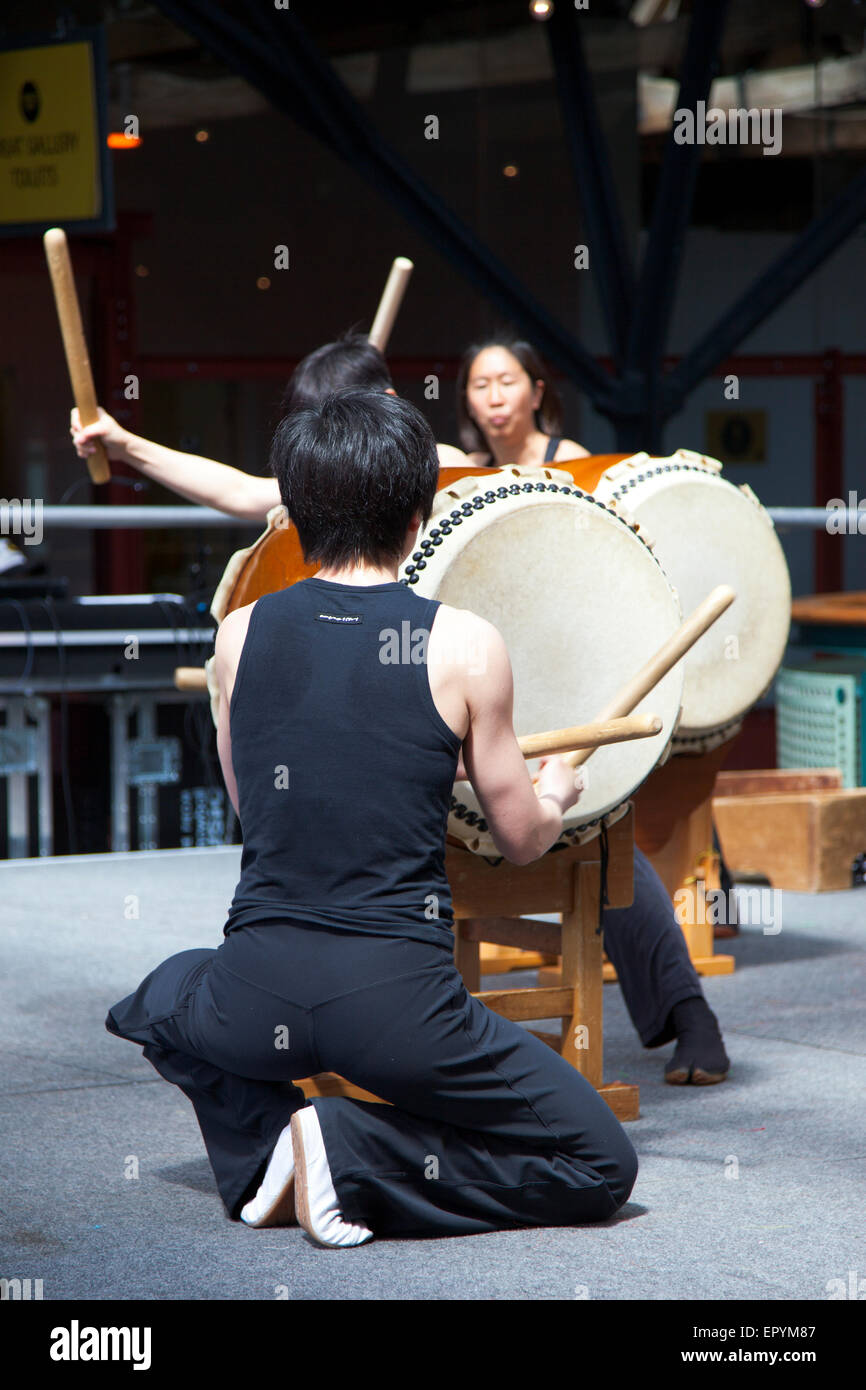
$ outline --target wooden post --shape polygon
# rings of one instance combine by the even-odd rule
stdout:
[[[480,961],[480,943],[467,937],[463,932],[468,919],[455,919],[454,929],[455,943],[455,963],[467,989],[471,992],[479,992],[481,978]]]
[[[581,862],[574,866],[575,893],[573,910],[562,913],[562,985],[574,989],[573,1013],[562,1020],[562,1054],[598,1090],[603,1084],[603,983],[602,970],[603,940],[599,931],[600,862]]]

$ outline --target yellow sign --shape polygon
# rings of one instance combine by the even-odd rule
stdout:
[[[101,216],[103,198],[100,173],[99,123],[97,117],[92,45],[87,42],[70,42],[0,52],[0,224],[40,224],[93,219]]]
[[[710,410],[705,413],[706,453],[727,465],[765,463],[767,459],[767,428],[766,411],[762,409],[741,410]]]

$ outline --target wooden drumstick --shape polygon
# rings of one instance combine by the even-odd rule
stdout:
[[[96,422],[99,418],[96,396],[65,232],[59,228],[51,228],[45,232],[43,239],[61,330],[67,365],[74,397],[82,427]],[[111,474],[107,454],[101,441],[95,439],[95,453],[86,459],[92,482],[102,484],[110,481]]]
[[[660,681],[730,605],[736,597],[735,591],[727,585],[716,587],[698,606],[682,625],[627,684],[599,713],[596,723],[630,714],[638,703]],[[590,748],[564,754],[565,761],[573,768],[584,764],[594,750]]]
[[[608,744],[648,737],[660,732],[663,725],[661,718],[655,715],[646,714],[614,719],[524,736],[517,740],[524,758],[531,758],[551,755],[577,749],[589,749]]]
[[[412,261],[404,257],[397,257],[393,262],[369,335],[369,341],[384,354],[400,305],[414,267]]]
[[[174,685],[177,690],[190,690],[206,692],[208,688],[207,683],[207,674],[203,667],[177,667],[174,672]]]

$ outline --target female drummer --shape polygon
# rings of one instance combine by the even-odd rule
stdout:
[[[730,1065],[716,1018],[707,1003],[666,890],[646,856],[636,846],[634,862],[634,899],[631,908],[604,910],[604,948],[614,964],[630,1016],[645,1048],[655,1048],[675,1040],[677,1046],[663,1073],[670,1084],[710,1085],[724,1080]],[[543,465],[585,456],[589,452],[575,441],[562,438],[562,414],[559,398],[549,374],[532,344],[504,337],[467,349],[458,372],[456,399],[460,441],[468,453],[468,462],[477,466]]]
[[[575,441],[562,437],[562,410],[558,394],[547,370],[532,345],[522,340],[508,338],[470,347],[462,359],[457,378],[457,408],[460,439],[472,466],[538,465],[587,455],[588,451]]]
[[[278,484],[273,477],[260,477],[211,459],[174,450],[131,433],[100,407],[98,421],[82,429],[77,409],[72,409],[70,432],[79,457],[86,457],[94,452],[94,440],[101,439],[110,459],[131,465],[157,483],[171,489],[191,501],[206,505],[243,519],[264,521],[269,511],[281,502]],[[299,362],[288,383],[281,401],[281,414],[319,402],[327,393],[346,387],[358,387],[396,394],[384,355],[361,333],[350,333],[317,349]],[[466,464],[465,454],[451,445],[437,444],[440,467]]]
[[[245,833],[241,872],[219,949],[186,950],[164,962],[107,1015],[108,1030],[143,1045],[146,1058],[192,1100],[227,1214],[255,1226],[286,1224],[293,1214],[323,1246],[354,1246],[380,1235],[461,1235],[517,1227],[574,1225],[608,1219],[628,1200],[638,1163],[625,1131],[600,1095],[564,1058],[520,1025],[500,1017],[468,993],[454,964],[452,897],[445,871],[445,829],[460,748],[499,849],[515,863],[530,863],[562,834],[562,812],[579,799],[578,779],[562,757],[547,760],[534,787],[513,730],[513,672],[498,630],[476,615],[423,598],[397,581],[398,569],[430,515],[439,478],[432,431],[413,405],[380,392],[344,391],[286,417],[276,432],[271,462],[307,560],[321,562],[318,574],[236,610],[224,618],[217,639],[220,715],[218,746],[226,784]],[[332,1070],[391,1104],[303,1096],[293,1079]],[[411,650],[395,658],[388,634],[411,633]]]

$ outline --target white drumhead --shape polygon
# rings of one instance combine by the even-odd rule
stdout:
[[[421,542],[422,569],[414,558],[402,572],[417,593],[477,613],[495,625],[505,638],[515,676],[515,732],[524,735],[590,721],[680,625],[680,605],[660,566],[635,532],[609,509],[578,493],[567,474],[508,469],[463,481],[471,491],[439,495],[432,520]],[[621,804],[652,770],[671,739],[679,714],[683,676],[681,662],[636,708],[662,717],[662,732],[653,738],[600,748],[585,767],[588,786],[577,806],[567,812],[563,822],[571,838]],[[457,807],[448,827],[483,853],[497,854],[470,784],[456,784]],[[525,491],[527,477],[548,479]]]
[[[748,487],[740,487],[719,476],[720,463],[682,449],[666,460],[640,455],[611,467],[596,487],[596,496],[614,501],[640,524],[667,576],[678,591],[683,611],[687,616],[717,584],[731,585],[738,598],[686,656],[682,715],[677,734],[677,743],[738,727],[738,721],[769,687],[782,660],[790,626],[791,590],[787,563],[770,516]]]

